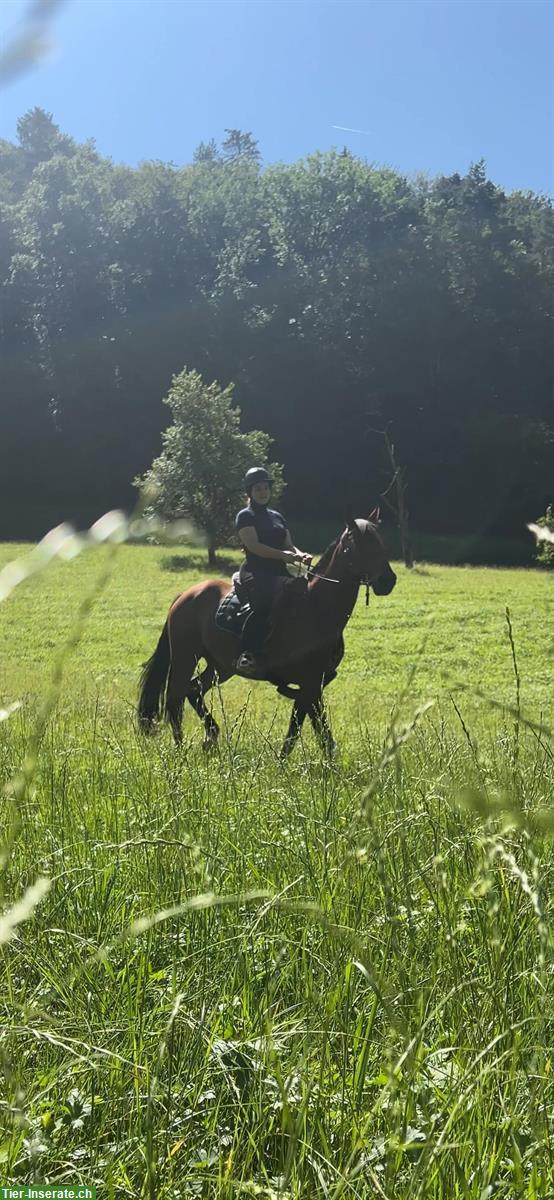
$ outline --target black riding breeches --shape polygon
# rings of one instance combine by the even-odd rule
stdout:
[[[269,630],[269,617],[276,596],[283,586],[283,577],[269,574],[254,574],[241,570],[241,584],[245,589],[253,611],[251,616],[247,620],[243,629],[242,640],[243,649],[256,653],[260,653]]]

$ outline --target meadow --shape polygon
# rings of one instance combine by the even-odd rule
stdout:
[[[552,575],[534,570],[420,565],[411,573],[398,565],[399,584],[390,597],[359,602],[346,632],[346,658],[327,695],[338,758],[326,764],[310,729],[284,768],[277,761],[291,706],[266,685],[233,679],[211,700],[223,733],[217,752],[203,753],[201,724],[189,708],[183,748],[175,749],[167,729],[148,741],[135,733],[134,706],[140,664],[152,653],[173,596],[206,573],[202,551],[127,545],[91,549],[20,584],[0,606],[0,709],[22,702],[0,725],[4,914],[1,1003],[0,1183],[96,1183],[98,1197],[300,1200],[517,1200],[554,1197],[552,934],[554,664]],[[39,877],[51,881],[27,896],[27,914],[12,909]],[[0,568],[29,547],[0,545]]]

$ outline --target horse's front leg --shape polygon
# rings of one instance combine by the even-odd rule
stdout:
[[[288,758],[300,734],[304,720],[307,714],[307,709],[299,700],[295,700],[293,707],[288,730],[280,754],[280,759],[283,763]]]
[[[337,747],[329,725],[322,694],[314,701],[309,710],[310,717],[316,736],[326,755],[329,760],[335,757]]]

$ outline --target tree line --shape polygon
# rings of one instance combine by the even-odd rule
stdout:
[[[133,169],[100,156],[92,142],[77,144],[42,110],[34,109],[18,121],[18,143],[0,142],[0,533],[36,534],[46,505],[64,515],[135,503],[131,480],[146,471],[159,451],[168,413],[161,402],[183,366],[199,372],[206,383],[234,384],[244,430],[264,430],[273,440],[271,455],[285,466],[285,508],[302,518],[341,518],[347,509],[366,513],[391,480],[383,430],[392,438],[406,481],[413,524],[428,531],[517,534],[552,501],[554,436],[552,373],[553,217],[549,199],[529,192],[506,192],[489,180],[481,161],[462,174],[411,179],[343,152],[318,152],[292,164],[263,165],[252,135],[229,129],[222,143],[202,143],[187,166],[148,161]]]

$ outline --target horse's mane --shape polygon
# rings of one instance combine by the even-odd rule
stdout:
[[[315,563],[315,568],[319,574],[323,573],[329,565],[336,549],[341,535],[339,534],[328,546],[324,551],[320,559]]]

